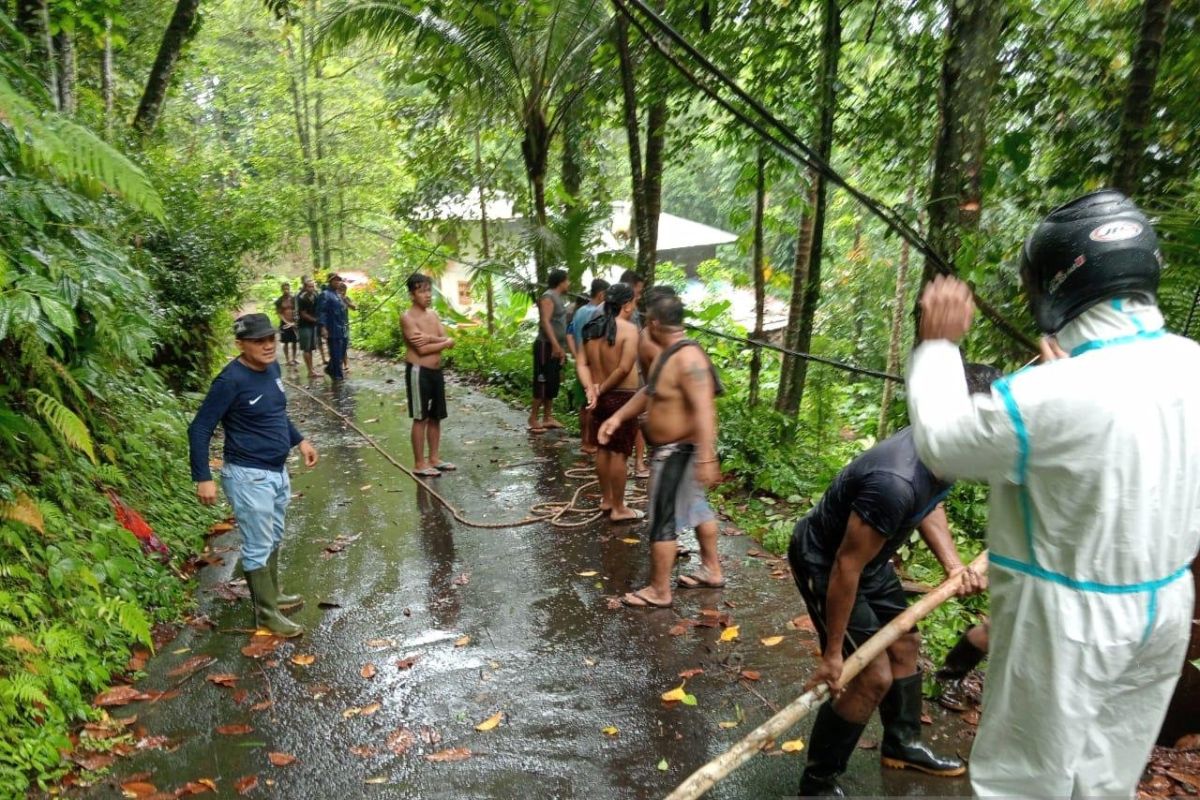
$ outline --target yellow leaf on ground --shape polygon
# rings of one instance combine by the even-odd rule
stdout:
[[[360,487],[360,491],[367,491],[371,489],[372,488],[372,484],[367,484],[365,485]]]
[[[471,636],[467,635],[457,639],[454,643],[454,647],[463,647],[469,644],[471,640]]]
[[[804,744],[802,740],[797,739],[783,742],[780,749],[784,752],[799,752],[804,749]]]
[[[372,715],[379,711],[382,707],[381,703],[373,703],[366,706],[361,709],[361,715],[366,716]]]
[[[719,727],[723,729],[729,729],[736,728],[740,723],[736,721],[722,721],[718,723]]]
[[[602,729],[601,728],[601,732],[606,735],[611,737],[615,737],[619,735],[618,727],[613,726],[609,726]]]
[[[300,666],[309,666],[315,662],[315,655],[302,654],[293,656],[290,660],[293,663]]]
[[[682,683],[680,686],[661,695],[661,699],[666,702],[682,702],[687,694],[684,690],[684,686]]]
[[[642,541],[640,539],[631,537],[626,537],[621,539],[622,542],[629,544],[638,544]]]
[[[579,577],[592,577],[597,576],[598,572],[594,570],[590,570],[584,571],[577,573]]]
[[[778,645],[783,641],[784,637],[780,635],[762,638],[761,640],[761,644],[767,647],[772,647]]]
[[[368,663],[361,668],[360,673],[361,676],[366,679],[372,679],[377,673],[377,667],[372,663]]]
[[[739,637],[739,626],[734,625],[727,628],[723,631],[720,637],[720,641],[725,642],[733,641]]]
[[[394,645],[393,640],[387,639],[371,639],[366,643],[369,647],[376,648],[390,647]]]
[[[503,718],[503,712],[498,712],[474,727],[478,731],[485,732],[494,729],[499,725]]]

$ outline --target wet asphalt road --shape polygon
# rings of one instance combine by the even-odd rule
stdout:
[[[746,537],[721,536],[719,543],[731,585],[723,591],[680,591],[673,610],[609,610],[607,599],[644,583],[647,567],[642,525],[595,524],[564,531],[541,524],[497,530],[467,528],[348,428],[302,395],[289,390],[293,418],[319,449],[322,462],[311,471],[292,464],[294,498],[282,560],[285,588],[305,594],[308,605],[291,615],[309,631],[260,660],[242,656],[252,622],[248,602],[229,602],[215,590],[232,576],[237,532],[209,540],[224,562],[201,571],[200,611],[212,619],[214,630],[187,628],[148,663],[141,689],[179,689],[179,697],[113,710],[115,717],[136,714],[144,734],[169,737],[175,749],[145,751],[120,761],[113,775],[85,795],[113,798],[128,775],[149,771],[152,784],[167,792],[204,777],[216,781],[221,797],[233,797],[236,780],[257,775],[259,784],[247,796],[300,798],[658,798],[796,696],[814,661],[815,634],[787,626],[805,609],[781,561],[747,554],[759,548]],[[433,484],[472,518],[490,522],[521,518],[536,501],[567,498],[578,483],[562,476],[577,461],[577,442],[557,433],[535,438],[524,432],[524,414],[465,385],[451,385],[442,454],[461,468]],[[336,391],[316,381],[312,391],[335,403],[404,463],[411,463],[402,369],[358,360],[347,384]],[[855,795],[970,796],[966,780],[938,780],[879,768],[877,750],[859,749],[843,784]],[[714,798],[776,798],[794,794],[804,755],[759,755],[709,793]],[[936,748],[967,752],[961,723],[927,702]],[[719,642],[720,626],[670,634],[682,618],[702,619],[702,608],[727,613],[741,632],[737,642]],[[686,682],[698,705],[664,704],[659,695],[681,684],[680,671],[705,670]],[[196,655],[211,655],[216,662],[182,682],[166,673]],[[450,764],[423,757],[450,748],[468,748],[472,756]],[[204,679],[215,672],[238,675],[236,687],[221,687]],[[215,728],[242,723],[254,729],[244,735],[222,735]],[[478,733],[474,726],[500,712],[504,720],[493,730]],[[271,766],[269,751],[296,756],[289,766]],[[389,749],[389,735],[398,734],[402,756]],[[783,643],[767,648],[759,640],[779,634]],[[760,681],[739,680],[741,670],[757,671]],[[807,741],[808,719],[792,734]],[[717,723],[741,718],[738,728],[722,729]],[[876,719],[864,739],[879,741]],[[313,656],[307,667],[292,662],[295,656]],[[345,549],[326,552],[340,535]],[[377,670],[370,680],[361,674],[368,663]]]

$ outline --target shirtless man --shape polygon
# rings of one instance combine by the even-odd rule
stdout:
[[[715,399],[723,390],[709,359],[698,344],[685,338],[683,324],[683,303],[676,295],[658,297],[647,309],[647,331],[663,350],[648,373],[646,386],[599,428],[598,439],[603,446],[625,421],[635,419],[645,409],[648,413],[644,431],[648,442],[654,446],[650,504],[651,566],[648,586],[625,595],[621,602],[632,607],[668,608],[673,603],[670,576],[676,556],[675,541],[680,531],[694,526],[700,548],[701,566],[694,572],[680,577],[678,588],[722,588],[725,584],[717,550],[717,526],[715,515],[705,499],[704,489],[719,481],[720,471],[715,449],[717,429]]]
[[[275,302],[275,308],[279,317],[280,341],[283,346],[285,358],[287,365],[296,365],[298,362],[296,357],[297,353],[298,338],[296,308],[296,300],[291,291],[291,284],[284,281],[281,285],[282,294]]]
[[[413,304],[401,317],[402,330],[406,345],[406,382],[409,415],[412,419],[411,442],[414,454],[414,474],[424,477],[437,477],[444,471],[456,470],[456,465],[441,460],[439,454],[441,430],[440,423],[447,415],[443,376],[441,365],[442,352],[455,346],[453,340],[446,335],[442,323],[430,307],[432,303],[432,281],[427,275],[415,273],[405,281]],[[428,459],[424,452],[428,445]]]
[[[576,371],[587,395],[588,409],[592,410],[592,425],[597,429],[637,393],[640,381],[635,370],[638,334],[636,326],[629,320],[635,308],[633,292],[626,284],[618,283],[608,289],[602,313],[595,316],[585,327],[583,333],[583,347],[577,352]],[[600,510],[608,512],[613,522],[637,521],[645,517],[644,513],[624,505],[628,458],[632,454],[637,427],[636,418],[630,418],[617,428],[604,443],[600,443],[596,458],[596,469],[602,492]]]

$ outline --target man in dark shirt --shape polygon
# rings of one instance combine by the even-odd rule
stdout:
[[[338,292],[343,280],[336,274],[330,277],[326,289],[322,292],[318,306],[320,324],[327,341],[329,349],[329,358],[324,371],[336,382],[344,379],[345,358],[348,350],[349,328],[348,309]]]
[[[878,705],[885,732],[880,752],[885,767],[912,768],[934,775],[957,776],[966,770],[961,760],[937,756],[921,742],[922,676],[916,665],[921,639],[915,628],[904,635],[844,687],[840,682],[844,659],[907,608],[906,597],[890,560],[916,528],[950,577],[965,572],[960,595],[982,592],[985,580],[963,565],[956,551],[942,503],[952,486],[929,471],[918,459],[911,429],[906,428],[857,457],[839,473],[815,507],[796,524],[788,553],[793,575],[820,637],[823,659],[808,686],[828,683],[835,697],[821,706],[811,734],[808,761],[800,785],[800,796],[845,796],[836,779],[843,772],[873,711]],[[988,367],[971,365],[968,373],[972,391],[984,391],[1000,373]]]
[[[302,290],[297,297],[297,306],[299,341],[300,347],[309,378],[314,377],[313,360],[313,351],[319,349],[318,295],[315,282],[312,278],[305,276],[302,280]]]
[[[283,594],[279,589],[278,554],[284,531],[285,513],[291,497],[290,482],[284,465],[292,447],[298,446],[308,468],[317,464],[318,453],[289,420],[280,368],[276,361],[276,331],[265,314],[248,314],[235,321],[234,332],[241,355],[218,374],[188,430],[191,472],[200,503],[211,506],[217,502],[217,489],[210,470],[208,451],[216,426],[221,423],[225,432],[222,485],[233,510],[242,537],[241,560],[255,610],[256,623],[285,638],[300,635],[304,629],[281,614],[280,608],[296,607],[302,602],[301,597]]]

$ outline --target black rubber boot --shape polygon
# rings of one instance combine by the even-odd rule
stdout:
[[[300,607],[304,602],[303,597],[298,595],[286,594],[282,591],[279,576],[279,552],[277,548],[271,554],[268,560],[268,567],[276,593],[276,605],[279,610],[285,611]]]
[[[264,567],[259,569],[246,571],[245,576],[250,592],[255,614],[255,627],[264,627],[276,635],[286,638],[290,638],[301,635],[304,629],[281,614],[277,608],[275,587],[268,568]]]
[[[922,685],[922,676],[920,672],[914,675],[895,680],[878,707],[885,732],[881,746],[882,765],[897,769],[911,768],[933,775],[951,777],[963,774],[967,767],[958,758],[946,758],[938,756],[921,741]]]
[[[940,681],[960,680],[968,675],[985,657],[986,653],[970,642],[967,634],[965,632],[947,655],[942,668],[934,676]]]
[[[845,720],[834,709],[831,701],[827,701],[820,708],[810,736],[807,763],[800,781],[799,793],[800,797],[846,797],[845,793],[837,782],[837,778],[844,772],[865,726]]]

